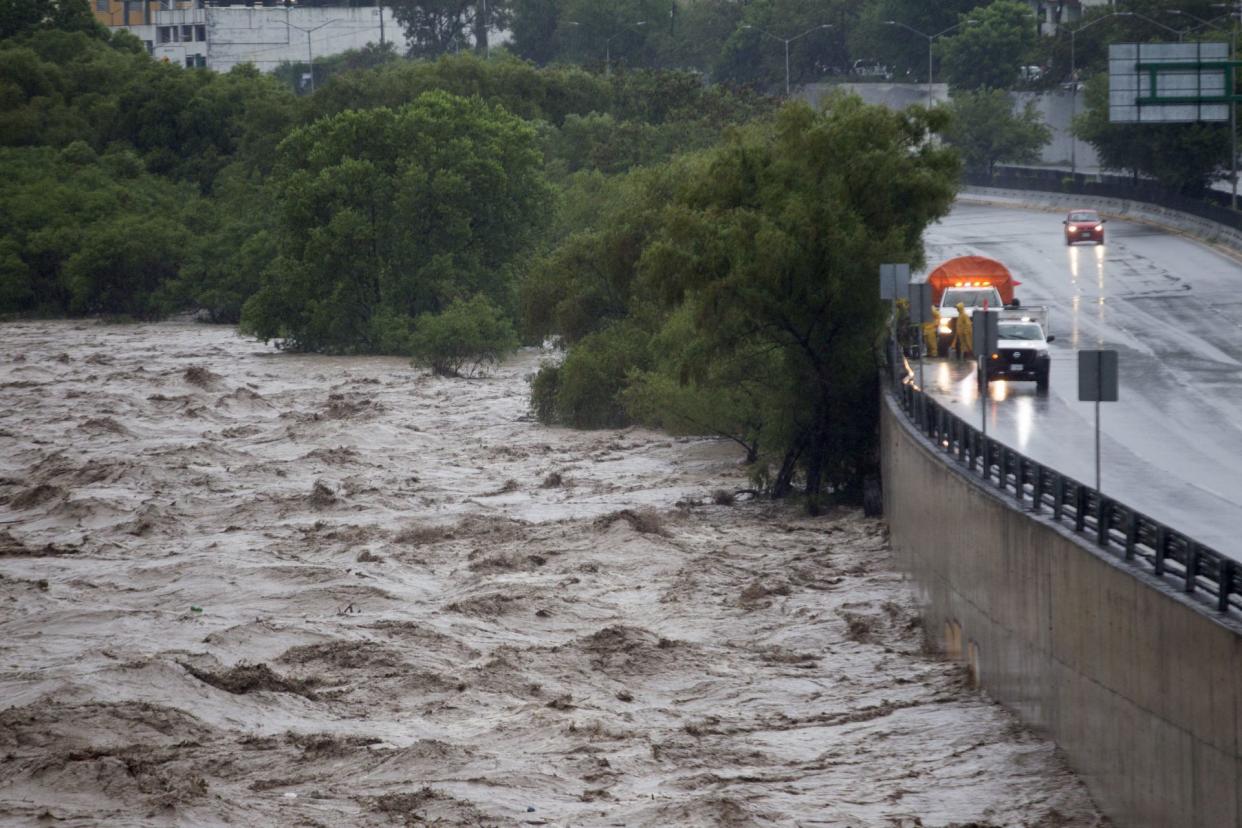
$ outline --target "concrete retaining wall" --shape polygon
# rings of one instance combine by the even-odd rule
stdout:
[[[892,543],[921,593],[929,637],[953,656],[966,661],[982,687],[1035,728],[1057,741],[1114,823],[1129,828],[1242,828],[1242,625],[1227,621],[1080,540],[1066,528],[1027,512],[956,465],[911,428],[895,402],[887,397],[882,409],[884,496]]]

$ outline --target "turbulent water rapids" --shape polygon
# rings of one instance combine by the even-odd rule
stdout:
[[[1086,791],[1053,747],[970,686],[961,667],[925,651],[912,593],[892,563],[883,524],[846,511],[811,519],[790,508],[718,495],[747,487],[738,449],[724,441],[674,438],[644,430],[578,432],[541,426],[529,417],[527,378],[547,355],[527,350],[481,379],[435,379],[397,359],[294,356],[210,326],[37,322],[0,327],[0,823],[68,826],[187,825],[923,826],[1096,826],[1104,824]]]

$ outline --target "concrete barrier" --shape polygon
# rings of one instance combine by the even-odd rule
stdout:
[[[1049,519],[1026,512],[940,453],[909,424],[896,402],[886,395],[881,411],[884,502],[893,548],[914,579],[922,599],[929,638],[952,656],[966,661],[979,684],[1031,726],[1055,740],[1115,824],[1129,828],[1242,828],[1242,625],[1204,609],[1174,589],[1141,579],[1122,561],[1092,547]]]

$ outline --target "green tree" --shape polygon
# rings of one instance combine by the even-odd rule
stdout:
[[[979,5],[978,0],[946,0],[930,3],[925,0],[872,0],[859,6],[856,23],[846,25],[852,58],[875,60],[892,68],[896,77],[927,81],[928,45],[927,39],[888,21],[894,21],[929,36],[937,35],[958,24],[966,14]]]
[[[1189,196],[1201,196],[1214,180],[1221,178],[1228,164],[1230,145],[1228,124],[1208,123],[1166,124],[1143,124],[1111,123],[1108,118],[1108,77],[1099,75],[1088,82],[1085,95],[1087,108],[1074,123],[1075,134],[1092,145],[1098,154],[1101,166],[1109,169],[1129,171],[1135,178],[1151,177],[1165,187]]]
[[[715,63],[713,75],[718,80],[756,85],[770,91],[783,93],[785,80],[785,39],[789,39],[789,72],[791,86],[818,80],[832,69],[843,69],[849,62],[845,44],[852,12],[847,10],[849,4],[838,2],[825,3],[802,0],[774,0],[743,7],[735,29],[721,46],[719,59]]]
[[[1028,163],[1038,160],[1040,151],[1051,138],[1051,132],[1036,110],[1034,101],[1028,101],[1020,111],[1015,112],[1013,101],[1007,91],[997,89],[972,92],[955,92],[949,110],[951,119],[944,133],[945,140],[960,151],[965,165],[971,171],[992,174],[995,164],[1003,162]]]
[[[510,17],[508,0],[395,0],[389,4],[411,43],[411,56],[437,57],[451,51],[456,52],[472,46],[481,52],[488,50],[490,31],[508,29]]]
[[[1036,42],[1036,22],[1029,4],[1018,0],[995,0],[991,4],[974,9],[961,19],[966,21],[958,31],[941,39],[937,46],[946,79],[954,89],[976,90],[985,88],[1003,89],[1012,87],[1017,80],[1020,67],[1025,64]]]
[[[517,347],[518,341],[511,320],[483,294],[477,294],[468,300],[455,300],[440,314],[425,313],[419,316],[409,339],[409,348],[416,364],[425,365],[435,373],[446,376],[473,375],[494,364]]]
[[[833,99],[821,114],[799,104],[783,108],[776,123],[736,130],[722,147],[680,160],[662,171],[643,171],[635,176],[637,194],[616,200],[614,212],[630,221],[601,227],[588,236],[572,235],[548,258],[549,272],[536,281],[544,300],[559,307],[553,321],[573,321],[583,314],[559,312],[582,281],[612,284],[596,295],[617,297],[611,310],[597,314],[603,325],[573,345],[558,372],[555,413],[566,418],[568,406],[560,402],[585,344],[601,389],[619,388],[612,397],[646,420],[683,427],[728,435],[754,449],[777,497],[790,493],[798,476],[813,505],[827,487],[839,498],[859,497],[863,476],[876,471],[876,351],[883,334],[887,310],[874,291],[874,274],[882,261],[921,262],[923,228],[950,209],[958,171],[955,152],[928,141],[931,131],[944,126],[945,114],[917,109],[897,114],[844,97]],[[580,272],[572,286],[564,284],[572,269],[557,259],[563,249],[584,260],[594,247],[597,262],[608,265],[594,280]],[[601,395],[579,394],[601,409]],[[621,341],[599,348],[598,337]],[[624,365],[627,343],[636,355]]]
[[[85,32],[95,37],[107,39],[108,32],[95,21],[86,0],[0,0],[0,41],[40,29],[54,29],[65,31]]]
[[[533,129],[508,113],[482,102],[433,91],[404,108],[346,112],[296,130],[280,145],[273,183],[278,212],[277,237],[280,253],[265,276],[264,284],[243,308],[242,326],[264,339],[282,338],[289,347],[319,351],[376,351],[394,322],[440,311],[453,301],[482,293],[501,307],[512,308],[512,283],[518,259],[539,236],[549,197]]]

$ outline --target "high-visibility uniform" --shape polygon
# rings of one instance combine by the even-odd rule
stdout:
[[[938,308],[931,308],[932,321],[923,324],[922,331],[927,356],[938,357],[938,339],[939,317]]]
[[[958,303],[956,307],[958,314],[956,322],[954,340],[959,358],[973,357],[973,325],[971,319],[967,314],[962,303]]]

